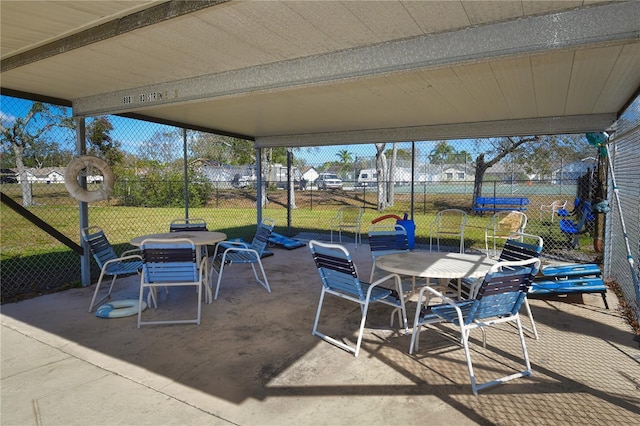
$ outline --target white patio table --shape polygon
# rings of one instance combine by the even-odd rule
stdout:
[[[414,292],[415,290],[415,277],[427,278],[427,286],[431,284],[429,279],[458,279],[458,294],[460,298],[460,278],[478,278],[484,276],[496,261],[483,255],[466,254],[441,252],[413,251],[380,256],[376,261],[376,266],[385,271],[413,277]]]

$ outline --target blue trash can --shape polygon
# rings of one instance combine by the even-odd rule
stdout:
[[[414,249],[415,245],[415,224],[413,220],[407,219],[407,215],[405,213],[405,219],[401,220],[397,220],[396,223],[404,227],[407,233],[407,237],[409,249]]]

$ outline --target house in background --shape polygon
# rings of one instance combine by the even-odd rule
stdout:
[[[315,167],[311,166],[309,167],[303,167],[302,170],[302,177],[305,181],[310,182],[315,182],[315,181],[319,176],[319,174]]]
[[[66,167],[45,167],[43,168],[28,168],[25,170],[27,177],[27,182],[32,183],[59,184],[65,184],[64,174],[65,176]],[[101,183],[104,179],[102,175],[88,175],[86,178],[88,184],[97,183]],[[16,173],[16,183],[20,183],[20,176]]]
[[[43,168],[28,168],[25,170],[27,177],[27,181],[31,183],[64,183],[64,176],[66,168],[64,167],[47,167]],[[20,181],[20,177],[18,175],[18,181]]]

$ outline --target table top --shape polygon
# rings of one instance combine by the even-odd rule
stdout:
[[[477,255],[442,252],[413,251],[394,254],[384,255],[376,259],[376,266],[388,272],[417,277],[434,278],[448,278],[452,279],[465,277],[472,278],[483,277],[497,261],[482,255]]]
[[[226,234],[220,232],[208,231],[182,231],[180,232],[173,232],[161,233],[145,235],[133,238],[130,242],[131,245],[139,247],[144,239],[183,239],[185,238],[191,240],[196,246],[214,244],[224,240],[228,237]]]

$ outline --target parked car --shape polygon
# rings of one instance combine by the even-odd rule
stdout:
[[[320,173],[318,178],[316,181],[318,189],[341,189],[343,184],[342,180],[335,174],[329,173]]]

